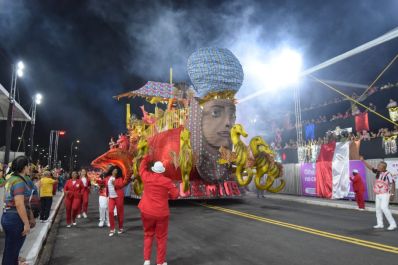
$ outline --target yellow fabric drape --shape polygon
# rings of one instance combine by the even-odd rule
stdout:
[[[398,107],[393,107],[388,109],[389,111],[390,119],[394,121],[398,121]]]
[[[186,123],[186,121],[188,117],[188,109],[174,109],[170,110],[166,110],[164,113],[163,117],[159,119],[153,124],[149,125],[144,134],[148,137],[154,136],[157,132],[158,133],[168,130],[178,128]]]
[[[130,125],[131,113],[130,105],[128,102],[126,105],[126,125],[127,129],[129,129],[131,124]]]

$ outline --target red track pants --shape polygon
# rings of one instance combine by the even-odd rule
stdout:
[[[355,198],[357,202],[359,208],[363,209],[365,208],[364,193],[360,191],[361,192],[356,192],[355,194]]]
[[[89,194],[89,193],[88,189],[87,191],[84,191],[82,197],[81,213],[87,213],[88,211]]]
[[[157,264],[163,264],[166,260],[167,242],[168,234],[168,230],[169,216],[163,217],[157,217],[141,213],[141,215],[144,231],[144,260],[150,260],[151,258],[152,245],[154,236],[156,236],[157,244]]]
[[[81,199],[79,198],[65,198],[66,217],[66,221],[69,226],[72,222],[74,223],[77,216],[80,210],[81,204]]]
[[[119,229],[123,229],[124,215],[124,197],[118,197],[116,198],[109,198],[108,207],[109,216],[110,226],[110,230],[114,230],[115,228],[114,208],[116,207],[117,211],[117,215],[118,219]]]

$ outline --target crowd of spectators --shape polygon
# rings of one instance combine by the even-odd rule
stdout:
[[[361,113],[361,111],[357,108],[350,111],[346,111],[345,113],[338,112],[338,113],[333,115],[329,118],[325,115],[321,115],[317,118],[316,118],[309,120],[303,120],[302,122],[302,126],[305,127],[306,125],[313,124],[319,124],[323,123],[342,119],[346,119],[352,117]],[[397,107],[398,105],[396,101],[392,99],[389,99],[389,101],[386,107],[387,108]],[[371,110],[376,111],[377,109],[376,105],[371,102],[370,102],[368,106]],[[291,124],[288,128],[284,128],[287,130],[290,130],[295,128],[295,126]],[[283,128],[277,128],[276,131],[281,132],[285,131],[284,130]],[[367,112],[367,110],[364,111]]]
[[[337,97],[335,98],[318,104],[312,103],[307,107],[302,108],[302,111],[307,111],[322,107],[342,102],[345,99],[342,97]]]
[[[35,165],[30,163],[28,157],[24,156],[19,156],[13,160],[10,166],[0,164],[0,204],[0,217],[2,221],[0,226],[0,230],[4,232],[5,238],[2,261],[2,264],[27,264],[25,258],[19,257],[19,253],[27,235],[36,225],[38,217],[41,223],[45,223],[49,221],[53,197],[57,191],[62,191],[66,175],[64,171],[59,169],[50,170],[48,167],[41,167],[39,164]]]
[[[316,140],[312,140],[305,144],[318,145],[329,142],[332,139],[340,141],[349,140],[360,140],[367,141],[379,137],[387,137],[398,134],[398,130],[396,127],[391,131],[387,128],[381,128],[377,131],[364,131],[355,133],[342,131],[343,133],[333,136],[333,132],[327,132],[325,136]],[[308,119],[302,121],[302,127],[304,128],[310,124],[320,124],[338,120],[347,119],[362,113],[357,105],[353,104],[351,109],[344,112],[339,112],[330,116],[320,115],[316,118]],[[276,150],[283,149],[293,149],[297,148],[297,142],[292,139],[283,139],[282,134],[285,130],[287,131],[295,129],[295,125],[285,121],[283,126],[272,129],[275,133],[275,139],[271,146]],[[371,95],[380,91],[397,87],[398,89],[398,82],[395,84],[389,83],[380,87],[373,87],[368,90],[365,95],[361,96],[358,95],[354,92],[351,97],[360,101],[363,101]],[[341,102],[347,99],[339,96],[335,98],[320,104],[313,104],[301,110],[305,111]],[[398,103],[393,99],[391,97],[385,106],[387,109],[397,107]],[[372,101],[367,104],[370,110],[377,111],[377,107]],[[368,111],[366,108],[364,112]],[[377,106],[380,108],[383,106]]]
[[[355,92],[351,94],[351,98],[356,99],[360,99],[361,102],[362,101],[371,95],[381,91],[384,90],[393,88],[397,87],[398,89],[398,82],[394,84],[392,83],[387,83],[387,84],[380,87],[372,87],[360,98],[360,96],[355,93]],[[346,97],[334,97],[336,98],[332,99],[317,104],[312,102],[309,106],[302,108],[302,111],[307,111],[323,107],[334,104],[340,103],[348,99],[344,98]]]
[[[381,128],[376,132],[363,130],[362,132],[353,133],[353,132],[343,132],[338,135],[334,133],[336,131],[329,131],[324,137],[320,137],[317,139],[309,140],[304,143],[304,146],[319,145],[328,143],[333,140],[342,142],[347,141],[358,141],[356,140],[367,141],[380,137],[389,137],[394,135],[398,135],[398,127],[395,125],[393,130],[389,130],[388,128]],[[282,144],[278,144],[274,142],[270,145],[276,150],[287,149],[297,149],[297,141],[292,139]]]
[[[313,124],[318,124],[326,122],[333,121],[341,119],[345,119],[358,115],[362,113],[359,109],[358,107],[350,112],[351,111],[347,111],[344,113],[338,112],[338,113],[331,116],[329,120],[325,115],[320,115],[318,118],[309,120],[305,120],[301,123],[304,125]],[[398,106],[397,102],[392,99],[390,99],[388,105],[385,107],[388,108],[396,107]],[[368,106],[368,108],[374,111],[378,110],[377,109],[376,105],[371,102],[370,102]],[[369,111],[365,109],[364,112],[365,112]]]

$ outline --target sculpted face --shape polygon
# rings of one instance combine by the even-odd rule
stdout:
[[[234,103],[230,100],[217,99],[205,103],[203,106],[202,127],[203,135],[207,142],[211,147],[218,148],[222,146],[227,147],[231,147],[231,142],[230,131],[235,122],[236,118],[236,108]]]

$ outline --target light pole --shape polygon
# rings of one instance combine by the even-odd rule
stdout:
[[[66,132],[63,130],[51,130],[50,133],[49,149],[48,156],[48,165],[51,169],[53,165],[54,166],[57,166],[58,152],[58,145],[60,135],[61,137],[65,136]],[[54,142],[54,134],[55,136],[55,145]],[[53,148],[54,146],[54,150]]]
[[[13,117],[13,111],[15,103],[16,85],[17,81],[17,77],[22,77],[23,75],[24,66],[23,62],[19,62],[18,64],[12,66],[12,72],[11,89],[9,95],[9,105],[7,122],[6,131],[6,146],[4,158],[4,164],[8,164],[10,154],[12,137]]]
[[[79,144],[80,142],[80,140],[74,140],[74,142],[73,140],[71,144],[70,155],[70,160],[69,171],[72,171],[73,169],[73,146],[75,143]]]
[[[35,96],[33,99],[33,104],[31,121],[30,140],[30,149],[29,156],[30,160],[32,160],[34,144],[34,134],[36,115],[36,109],[37,105],[40,105],[42,100],[42,95],[38,93]]]

